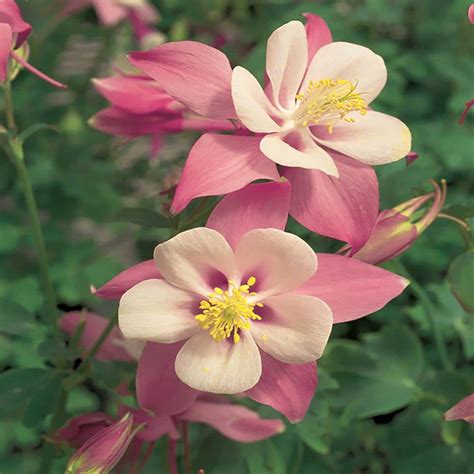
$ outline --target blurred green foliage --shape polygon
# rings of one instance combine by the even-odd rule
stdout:
[[[473,427],[459,422],[444,423],[442,413],[474,389],[474,326],[472,314],[466,312],[453,295],[447,277],[450,262],[449,281],[467,301],[463,307],[472,310],[472,252],[468,255],[456,223],[438,219],[407,253],[387,267],[401,273],[408,271],[414,282],[402,296],[375,315],[338,328],[320,364],[320,386],[306,419],[273,439],[252,445],[239,445],[224,439],[207,428],[194,426],[191,433],[194,467],[206,469],[206,474],[322,474],[331,473],[456,474],[474,472]],[[91,86],[90,78],[111,74],[113,63],[124,66],[124,52],[136,48],[128,24],[109,30],[98,25],[92,10],[59,20],[57,0],[18,2],[34,29],[31,39],[31,62],[70,86],[67,91],[57,91],[25,71],[13,83],[14,105],[20,131],[40,122],[55,126],[55,130],[44,129],[26,141],[26,159],[40,207],[50,260],[52,276],[63,310],[87,307],[107,316],[114,315],[115,306],[92,297],[89,284],[99,285],[130,264],[150,257],[153,246],[170,235],[158,216],[166,205],[164,178],[183,162],[194,135],[169,137],[161,159],[149,161],[146,139],[131,143],[100,134],[89,127],[86,120],[106,104]],[[154,0],[163,17],[157,27],[171,40],[194,39],[211,43],[216,36],[226,34],[230,40],[223,48],[235,64],[241,64],[262,75],[266,39],[273,29],[307,11],[319,14],[329,23],[335,39],[366,45],[384,57],[390,74],[388,83],[375,107],[401,118],[411,129],[419,159],[407,168],[404,161],[378,168],[383,209],[429,190],[428,179],[447,179],[449,206],[465,206],[464,218],[472,216],[473,150],[474,116],[470,116],[464,126],[456,124],[465,102],[474,96],[474,27],[467,22],[468,0],[323,0],[319,1],[261,0]],[[67,373],[49,369],[58,354],[66,351],[71,364],[75,356],[72,349],[53,344],[40,317],[43,300],[27,216],[13,166],[5,157],[0,162],[0,352],[0,426],[0,470],[1,474],[36,473],[45,444],[41,437]],[[106,409],[113,400],[114,370],[131,374],[129,367],[94,365],[92,378],[73,390],[67,405],[67,415]],[[334,250],[338,246],[291,223],[291,230],[307,239],[316,250]],[[160,442],[145,472],[162,472],[166,457]],[[57,458],[51,472],[63,472],[69,452],[51,451]],[[276,416],[270,408],[260,407],[262,414]],[[447,346],[447,361],[440,352],[440,344]]]

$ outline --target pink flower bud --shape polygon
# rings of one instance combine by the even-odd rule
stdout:
[[[379,215],[371,235],[365,244],[353,257],[366,263],[377,264],[392,259],[407,250],[421,234],[435,219],[443,207],[446,197],[446,184],[443,180],[441,186],[434,182],[435,192],[414,198],[388,210],[382,211]],[[432,206],[420,217],[418,215],[419,209],[430,200],[433,200]]]
[[[109,426],[103,428],[85,442],[77,452],[73,455],[69,461],[66,472],[68,474],[80,474],[85,473],[102,474],[106,474],[112,470],[117,464],[125,453],[126,450],[139,428],[133,429],[133,416],[128,412],[123,418]]]
[[[471,4],[468,10],[468,18],[472,25],[473,23],[474,25],[474,3],[472,4]]]
[[[113,424],[113,418],[104,413],[96,412],[77,416],[69,420],[65,426],[58,431],[57,436],[57,442],[65,442],[70,446],[76,449],[80,448],[87,440],[91,438],[100,431]]]
[[[459,402],[455,405],[449,410],[445,413],[444,418],[446,421],[459,420],[463,420],[471,424],[474,424],[474,393]]]

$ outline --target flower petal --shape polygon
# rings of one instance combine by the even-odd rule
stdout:
[[[212,427],[228,438],[241,442],[254,442],[262,440],[283,432],[285,428],[281,420],[273,419],[263,419],[255,412],[243,406],[227,403],[211,403],[198,400],[184,413],[179,416],[180,420],[185,420],[200,423],[204,423]]]
[[[306,13],[302,15],[306,18],[305,30],[306,29],[308,53],[308,65],[310,64],[316,52],[323,46],[332,42],[332,34],[327,24],[320,16],[310,13]]]
[[[329,134],[325,127],[318,127],[317,138],[318,142],[328,147],[364,163],[371,165],[377,165],[389,163],[404,158],[411,149],[411,133],[407,126],[395,117],[369,110],[365,116],[357,113],[350,113],[347,117],[354,117],[355,123],[349,123],[341,120],[335,125],[333,133]]]
[[[11,28],[8,24],[0,23],[0,83],[6,80],[7,75],[9,60],[10,53],[12,49],[13,43],[13,37]]]
[[[379,310],[402,292],[409,283],[406,279],[381,268],[350,258],[338,255],[318,253],[318,271],[306,284],[299,288],[295,293],[315,296],[325,301],[332,310],[334,323],[340,323],[355,320]]]
[[[314,361],[321,357],[330,335],[332,327],[332,315],[331,310],[325,302],[312,296],[294,295],[285,294],[269,298],[264,300],[264,307],[258,310],[258,314],[262,316],[262,320],[252,324],[250,331],[260,349],[279,361],[292,364],[301,364]]]
[[[16,39],[14,47],[16,49],[22,45],[32,31],[31,25],[23,20],[20,8],[15,0],[2,0],[1,4],[0,19],[0,24],[4,24],[9,26]]]
[[[377,97],[385,85],[387,78],[387,72],[383,58],[367,48],[362,46],[344,42],[333,42],[322,47],[316,52],[308,69],[300,91],[302,93],[306,92],[310,80],[317,81],[324,79],[342,79],[350,81],[352,84],[357,85],[356,90],[362,97],[369,104]]]
[[[92,293],[96,296],[106,299],[118,299],[127,291],[138,283],[145,280],[162,278],[156,266],[155,260],[151,259],[135,265],[123,271],[114,277],[108,282],[103,285],[98,289],[92,288]]]
[[[307,281],[315,273],[317,266],[317,259],[315,253],[307,243],[295,235],[276,229],[257,229],[249,232],[242,237],[235,251],[235,256],[239,273],[245,280],[251,276],[255,276],[257,283],[251,290],[258,292],[257,300],[261,300],[266,297],[287,292],[297,288]]]
[[[90,312],[75,311],[66,313],[60,318],[59,323],[60,328],[70,336],[73,336],[81,323],[85,324],[78,345],[87,352],[94,346],[109,323],[109,319]],[[100,347],[95,356],[96,360],[109,361],[107,360],[126,361],[133,361],[134,359],[123,347],[120,343],[124,339],[118,327],[114,327]]]
[[[182,343],[166,344],[161,344],[147,343],[138,365],[136,377],[137,396],[140,406],[145,410],[151,411],[157,416],[168,416],[183,412],[193,404],[199,392],[192,389],[180,381],[175,373],[174,366],[177,353],[182,348]]]
[[[339,178],[335,178],[317,170],[307,170],[295,168],[287,168],[282,172],[292,185],[292,199],[290,213],[296,220],[309,229],[322,235],[337,239],[350,244],[355,252],[361,248],[370,236],[378,215],[379,201],[378,181],[374,170],[370,167],[332,151],[331,154],[339,171]]]
[[[236,394],[249,389],[257,383],[261,375],[261,361],[259,351],[252,337],[242,330],[240,342],[234,343],[227,340],[219,342],[214,341],[207,332],[201,331],[186,342],[178,354],[175,365],[176,373],[181,381],[195,389],[213,393]]]
[[[333,160],[328,152],[327,152],[316,143],[306,130],[292,132],[288,134],[283,134],[275,133],[264,136],[260,143],[260,151],[271,160],[280,165],[291,167],[295,167],[309,169],[318,169],[331,176],[338,176],[338,170]]]
[[[127,9],[114,0],[91,0],[97,15],[101,23],[105,26],[111,26],[115,25],[127,17]]]
[[[186,207],[191,200],[197,197],[226,194],[239,189],[257,179],[266,179],[279,180],[279,175],[275,163],[262,154],[259,148],[260,137],[205,134],[193,146],[187,160],[171,206],[171,212],[177,213]]]
[[[200,329],[193,316],[199,312],[199,298],[194,294],[171,285],[165,280],[154,279],[140,282],[124,294],[120,301],[118,312],[120,330],[126,338],[143,340],[160,343],[172,343],[188,338]]]
[[[128,57],[131,64],[132,64],[157,81],[169,95],[199,115],[215,118],[236,118],[231,92],[231,77],[232,73],[229,61],[225,55],[216,49],[201,43],[192,41],[181,41],[177,42],[166,43],[148,51],[137,51],[130,53]]]
[[[216,230],[222,234],[230,245],[235,249],[241,237],[250,231],[256,229],[273,228],[284,230],[287,222],[290,203],[291,185],[286,180],[265,183],[251,184],[224,197],[213,210],[205,226]]]
[[[247,70],[237,65],[232,72],[232,95],[237,115],[241,122],[250,130],[254,132],[263,133],[275,132],[281,129],[275,121],[273,117],[277,117],[279,113],[272,103],[269,100],[256,78]]]
[[[474,425],[474,393],[463,399],[455,405],[449,410],[445,413],[444,418],[446,421],[459,420],[463,420],[468,422]]]
[[[262,375],[257,385],[246,392],[246,395],[257,402],[270,406],[287,417],[290,422],[294,423],[299,421],[304,418],[317,386],[317,378],[316,365],[314,362],[296,365],[283,363],[275,359],[264,353],[261,353],[262,361]]]
[[[235,275],[235,263],[233,251],[223,236],[215,230],[201,227],[182,232],[166,242],[160,244],[155,248],[154,255],[155,261],[163,277],[173,285],[207,297],[216,285],[216,279],[220,282],[232,279]]]
[[[300,21],[290,21],[277,29],[272,33],[267,42],[266,63],[266,72],[272,87],[273,103],[279,105],[285,109],[292,109],[295,105],[296,96],[305,72],[307,63],[307,48],[306,33],[304,27]]]

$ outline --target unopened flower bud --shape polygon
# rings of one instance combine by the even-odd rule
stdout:
[[[353,257],[364,262],[374,264],[382,263],[395,257],[407,250],[428,226],[433,222],[440,212],[446,199],[446,183],[442,180],[441,187],[433,181],[435,191],[431,193],[414,198],[388,210],[382,211],[379,215],[371,235],[365,244]],[[432,206],[419,217],[419,209],[430,200],[433,200]]]

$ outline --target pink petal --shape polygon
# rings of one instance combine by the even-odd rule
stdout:
[[[338,177],[338,170],[330,154],[317,144],[305,128],[284,134],[277,133],[265,135],[260,143],[260,149],[263,154],[271,160],[280,165],[291,167],[320,170],[329,175]]]
[[[147,343],[139,362],[136,377],[137,398],[140,405],[144,410],[151,411],[157,416],[168,416],[183,412],[193,404],[198,394],[198,392],[190,388],[181,382],[177,377],[174,367],[176,356],[178,352],[182,347],[182,343],[167,344],[161,344]]]
[[[307,47],[306,34],[302,23],[298,21],[292,21],[280,27],[273,32],[269,38],[267,43],[266,64],[266,72],[272,86],[273,103],[281,106],[286,109],[294,108],[296,95],[298,91],[306,69],[307,61]]]
[[[97,296],[106,299],[118,299],[128,290],[140,282],[145,280],[162,278],[155,264],[154,260],[147,260],[129,268],[120,273],[98,289],[93,289],[93,293]]]
[[[402,292],[409,283],[406,279],[381,268],[339,255],[327,254],[318,254],[318,270],[312,278],[304,285],[297,289],[295,293],[316,296],[326,302],[332,311],[335,324],[355,320],[379,310]]]
[[[194,294],[171,285],[166,280],[154,279],[140,282],[124,294],[121,298],[118,313],[120,330],[126,338],[161,343],[172,343],[188,338],[201,329],[193,317],[199,313],[199,298]]]
[[[115,0],[91,0],[98,17],[101,23],[106,26],[112,26],[118,23],[127,17],[128,12],[126,8],[122,6]]]
[[[318,142],[330,148],[369,165],[377,165],[384,164],[399,160],[405,157],[411,149],[411,133],[407,126],[395,117],[369,110],[366,115],[361,115],[355,111],[347,115],[354,119],[355,123],[349,123],[341,120],[335,125],[333,133],[329,133],[326,127],[321,126],[317,127],[318,131],[314,132],[316,127],[312,127],[312,131],[317,138]]]
[[[208,424],[225,436],[233,440],[241,442],[255,442],[268,438],[284,431],[284,425],[281,420],[273,419],[263,419],[255,412],[243,406],[227,403],[211,403],[198,400],[184,413],[179,416],[180,419],[195,422]]]
[[[147,441],[155,441],[166,435],[173,439],[179,439],[180,435],[176,428],[175,424],[170,416],[153,417],[149,415],[142,410],[134,411],[134,421],[136,425],[145,423],[144,429],[138,432],[137,437],[139,439]]]
[[[73,311],[63,315],[59,321],[59,325],[62,330],[72,337],[75,333],[79,325],[84,321],[84,328],[78,345],[84,350],[84,354],[91,350],[109,323],[108,319],[90,312]],[[118,327],[114,327],[109,335],[99,349],[95,356],[96,360],[108,361],[106,360],[131,361],[135,359],[119,344],[123,341],[123,337],[120,332]]]
[[[206,297],[212,292],[214,287],[225,281],[233,279],[235,275],[235,263],[233,251],[223,236],[218,232],[212,229],[200,227],[182,232],[171,239],[157,246],[154,252],[155,261],[161,273],[166,280],[173,285]]]
[[[0,24],[6,24],[10,26],[11,30],[16,36],[15,49],[21,46],[30,34],[32,29],[31,25],[23,20],[20,9],[15,1],[16,0],[2,0],[0,3]]]
[[[263,319],[252,324],[250,331],[260,349],[279,361],[292,364],[302,364],[314,361],[320,358],[328,341],[332,326],[332,315],[331,310],[325,302],[317,298],[309,296],[285,294],[264,299],[264,307],[258,310],[258,313]]]
[[[163,89],[158,86],[158,83],[147,77],[137,76],[118,75],[99,79],[91,79],[98,92],[108,100],[115,106],[134,114],[145,114],[155,112],[169,111],[175,113],[184,108],[170,97]]]
[[[247,396],[260,403],[270,406],[287,417],[290,422],[294,423],[303,419],[308,409],[317,386],[317,380],[316,363],[312,363],[295,365],[283,363],[261,352],[262,362],[262,375],[257,385],[246,392]]]
[[[11,28],[8,24],[0,23],[0,82],[4,82],[7,76],[10,54],[13,44],[13,37]]]
[[[234,249],[243,235],[252,230],[257,229],[273,228],[284,230],[287,222],[290,202],[291,185],[286,180],[249,185],[224,197],[214,209],[209,218],[206,226],[220,232]]]
[[[257,229],[249,232],[242,237],[235,251],[235,256],[239,273],[245,282],[250,276],[256,277],[257,283],[251,289],[257,293],[256,299],[261,300],[269,296],[285,293],[297,288],[310,279],[317,267],[317,260],[314,252],[307,243],[295,235],[276,229]]]
[[[207,134],[201,137],[192,148],[187,160],[171,206],[171,212],[177,213],[184,209],[193,198],[204,196],[211,196],[229,193],[240,189],[251,182],[258,179],[267,179],[278,180],[279,176],[276,165],[262,154],[259,149],[260,138],[256,137]]]
[[[302,15],[306,18],[305,30],[306,30],[308,49],[308,65],[310,64],[316,52],[323,46],[332,42],[332,34],[327,24],[320,16],[310,13],[306,13]]]
[[[468,10],[468,18],[471,23],[474,24],[474,4],[471,4]]]
[[[316,53],[308,69],[300,91],[303,95],[307,90],[308,86],[310,80],[317,81],[324,79],[341,79],[350,81],[353,85],[357,85],[356,92],[360,93],[369,105],[379,94],[385,85],[387,78],[387,72],[384,61],[381,57],[365,47],[349,43],[341,42],[334,42],[321,47]]]
[[[216,342],[206,331],[202,330],[186,342],[178,354],[175,365],[176,373],[180,380],[194,389],[212,393],[231,394],[239,393],[249,389],[257,383],[261,375],[261,363],[259,351],[252,337],[244,330],[240,332],[241,337],[240,342],[236,343],[227,340]]]
[[[242,67],[238,66],[232,71],[232,96],[238,118],[249,130],[259,133],[265,133],[276,132],[280,130],[280,125],[273,119],[278,117],[280,113],[268,98],[256,78],[247,70]]]
[[[474,425],[474,393],[459,402],[455,405],[449,410],[445,413],[444,417],[446,421],[459,420],[463,420],[468,422]]]
[[[175,99],[199,115],[215,118],[236,118],[235,111],[231,95],[231,68],[227,57],[221,52],[207,45],[192,41],[166,43],[148,51],[137,51],[129,54],[129,61],[135,66],[157,81],[163,89]]]
[[[94,412],[77,416],[70,419],[63,428],[58,431],[57,435],[60,440],[68,443],[68,445],[76,449],[80,448],[88,439],[104,428],[111,425],[114,420],[110,415],[100,412]]]
[[[369,237],[377,219],[379,206],[379,197],[377,177],[373,169],[363,164],[339,154],[331,153],[339,172],[339,179],[329,176],[317,170],[306,170],[295,168],[286,168],[283,173],[292,184],[292,199],[290,213],[296,220],[309,229],[322,235],[334,238],[350,244],[355,252],[362,247]]]

